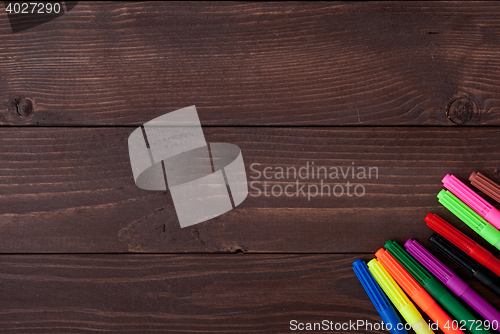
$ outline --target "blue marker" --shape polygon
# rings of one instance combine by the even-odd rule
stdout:
[[[370,272],[365,262],[358,258],[353,264],[353,269],[355,273],[382,319],[387,329],[393,334],[409,334],[404,328],[404,325],[390,302]],[[399,324],[400,329],[397,328]]]

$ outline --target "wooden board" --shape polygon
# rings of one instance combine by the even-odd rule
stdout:
[[[15,33],[0,2],[0,267],[0,333],[291,333],[290,320],[311,324],[327,320],[339,324],[362,320],[378,324],[381,320],[350,267],[358,257],[368,261],[388,238],[402,242],[412,236],[427,246],[431,231],[422,220],[429,211],[439,214],[475,240],[485,243],[436,201],[443,175],[451,172],[464,181],[474,169],[500,182],[500,98],[498,56],[500,49],[500,4],[492,2],[236,3],[64,2],[65,13],[47,22]],[[126,139],[136,127],[167,112],[195,104],[207,141],[233,143],[241,148],[251,189],[248,197],[238,208],[209,221],[181,230],[169,192],[140,190],[133,182]],[[348,181],[364,190],[363,196],[319,195],[310,197],[296,190],[320,187],[324,185],[346,190]],[[301,177],[301,169],[310,166],[338,168],[338,178]],[[496,308],[500,308],[500,299],[452,266],[468,283]],[[345,172],[354,167],[377,168],[377,177],[360,179]],[[357,329],[323,332],[388,333],[380,330]],[[300,173],[281,178],[279,168]],[[292,196],[278,192],[292,186]]]
[[[290,333],[290,320],[296,320],[300,323],[330,321],[337,323],[362,320],[375,324],[381,320],[351,268],[351,264],[359,255],[239,255],[6,255],[0,256],[1,272],[0,326],[5,333],[85,333],[100,332],[123,333]],[[477,283],[471,282],[476,291],[496,307],[500,307],[500,301]],[[353,330],[349,333],[387,333],[382,331]],[[360,255],[365,261],[372,255]],[[330,333],[340,331],[324,331]]]
[[[207,222],[181,229],[171,200],[164,191],[144,191],[135,186],[128,156],[127,139],[133,128],[2,128],[0,134],[0,192],[3,204],[0,208],[0,252],[174,252],[234,252],[239,249],[248,252],[312,252],[333,253],[374,252],[389,238],[403,241],[410,237],[426,240],[432,231],[425,226],[423,219],[428,212],[438,213],[475,239],[474,233],[438,203],[436,196],[442,187],[441,180],[446,173],[453,173],[465,181],[472,170],[478,170],[498,181],[500,160],[499,143],[500,134],[496,128],[221,128],[209,128],[204,130],[208,142],[232,142],[241,148],[250,185],[248,198],[234,210]],[[358,175],[333,179],[309,175],[312,179],[302,179],[291,171],[286,179],[278,178],[277,170],[293,167],[298,172],[313,164],[330,168],[377,168],[379,178],[358,179]],[[347,182],[364,187],[366,193],[362,196],[334,196],[333,187],[340,186],[335,193],[339,195],[342,187],[347,193]],[[323,181],[333,192],[308,198],[307,186],[312,196]],[[290,184],[289,193],[278,193]]]
[[[500,74],[496,64],[500,47],[500,5],[494,2],[468,3],[457,2],[343,3],[143,3],[95,3],[79,2],[72,10],[54,20],[22,32],[13,34],[6,15],[0,15],[0,32],[2,39],[0,54],[0,124],[24,125],[139,125],[167,112],[196,104],[203,125],[418,125],[426,124],[455,125],[447,116],[447,108],[451,105],[451,118],[458,123],[500,125],[500,89],[497,84]],[[31,99],[35,111],[27,118],[19,118],[17,105],[24,99]]]

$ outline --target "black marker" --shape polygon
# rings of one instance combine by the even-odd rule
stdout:
[[[498,296],[500,296],[500,279],[495,274],[485,267],[480,264],[443,237],[436,233],[429,238],[431,245],[455,264],[469,275],[473,277],[496,294]]]

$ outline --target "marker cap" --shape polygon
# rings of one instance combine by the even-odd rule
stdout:
[[[481,247],[474,241],[436,214],[430,213],[424,219],[428,226],[451,242],[463,251],[467,253],[471,253],[477,246]]]
[[[370,271],[377,282],[406,321],[407,323],[412,325],[412,327],[417,334],[429,334],[434,333],[429,327],[418,310],[403,291],[377,259],[373,259],[367,263]]]
[[[389,301],[371,275],[365,262],[359,259],[352,263],[354,272],[363,286],[370,299],[378,312],[380,312],[392,306]]]
[[[405,250],[396,242],[389,239],[384,245],[384,247],[411,275],[421,286],[426,285],[432,278],[431,274],[419,263]]]
[[[456,319],[459,321],[464,322],[466,328],[474,334],[485,333],[482,331],[476,331],[476,326],[470,321],[477,320],[477,317],[468,310],[455,295],[454,295],[435,277],[420,263],[402,247],[397,242],[389,240],[384,245],[387,250],[416,280],[434,299]]]
[[[424,218],[428,226],[445,238],[461,250],[480,263],[488,268],[498,276],[500,276],[500,260],[487,250],[440,217],[435,214],[430,213]]]
[[[499,185],[479,172],[472,172],[469,178],[471,184],[496,201],[500,203],[500,185]]]
[[[438,197],[439,202],[447,208],[483,238],[495,247],[500,247],[500,232],[483,218],[481,217],[464,203],[449,191],[443,189],[439,192]]]
[[[446,323],[450,324],[453,322],[450,318],[439,306],[434,300],[400,264],[384,248],[377,250],[376,255],[381,264],[386,268],[389,273],[413,300],[439,327],[444,333],[463,333],[463,331],[444,327]]]
[[[389,252],[382,248],[381,248],[375,254],[380,263],[383,265],[390,274],[410,297],[414,300],[425,313],[435,302],[432,298],[418,283],[401,265]]]
[[[368,262],[368,266],[369,270],[379,285],[386,294],[396,308],[400,310],[404,308],[412,302],[409,299],[386,270],[379,262],[377,259],[373,259]]]
[[[438,279],[459,296],[468,288],[468,285],[462,280],[452,271],[419,243],[416,240],[408,239],[404,246],[411,255],[413,256]]]
[[[436,249],[469,275],[473,276],[479,268],[480,264],[474,260],[451,243],[440,235],[436,233],[429,238],[431,245]]]
[[[497,228],[500,227],[500,221],[498,220],[500,217],[500,212],[494,207],[476,193],[457,178],[453,175],[447,174],[442,180],[444,187],[451,191],[455,195],[479,215],[484,218]]]
[[[392,306],[384,293],[370,272],[365,262],[359,259],[353,263],[353,269],[355,273],[383,321],[385,323],[390,325],[389,330],[394,334],[409,334],[404,328],[400,329],[398,325],[401,324],[401,320]]]

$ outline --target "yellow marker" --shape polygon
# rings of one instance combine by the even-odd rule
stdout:
[[[411,324],[413,330],[418,334],[429,334],[434,333],[429,327],[428,323],[423,319],[420,313],[395,281],[377,259],[372,259],[368,264],[369,269],[377,282],[408,324]]]

